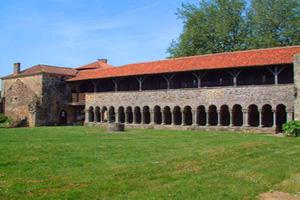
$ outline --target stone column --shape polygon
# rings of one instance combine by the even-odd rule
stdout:
[[[197,114],[197,110],[193,109],[192,112],[192,119],[193,123],[192,124],[193,126],[197,126],[197,116],[198,118]]]
[[[259,127],[262,128],[263,126],[263,120],[262,113],[262,109],[258,109],[259,115]]]
[[[97,113],[95,108],[94,113],[94,121],[96,124],[97,120]]]
[[[181,116],[182,121],[181,124],[182,126],[186,126],[186,116],[184,111],[181,112],[182,118]]]
[[[143,110],[141,113],[141,124],[145,124],[145,116]]]
[[[217,112],[218,118],[217,116],[218,120],[217,118],[218,122],[217,126],[221,126],[221,112],[218,108]]]
[[[277,126],[276,114],[276,110],[272,110],[273,114],[273,128],[276,128]]]
[[[245,127],[249,127],[248,114],[248,110],[247,109],[243,109],[242,113],[243,111],[243,126]]]
[[[85,123],[88,123],[89,121],[89,110],[87,108],[85,111]]]
[[[133,124],[136,124],[136,114],[137,113],[133,112]]]
[[[229,126],[231,127],[235,126],[233,124],[234,119],[233,110],[231,109],[229,109],[229,113],[230,115],[229,120],[230,118]]]
[[[154,122],[154,116],[155,118],[154,114],[154,110],[152,109],[150,109],[150,124],[152,125],[156,124]]]
[[[175,125],[174,120],[175,119],[174,112],[171,112],[171,125],[174,126]]]
[[[125,112],[125,124],[128,124],[128,112]]]
[[[295,120],[300,120],[300,54],[296,54],[294,57],[294,79],[295,93],[294,110]]]
[[[209,114],[210,116],[209,111],[208,109],[205,110],[206,114],[206,126],[210,126],[209,120],[210,118]]]
[[[163,110],[162,112],[162,125],[166,125],[165,118],[165,114]]]
[[[118,110],[116,113],[115,111],[115,121],[116,123],[120,123],[119,114]]]

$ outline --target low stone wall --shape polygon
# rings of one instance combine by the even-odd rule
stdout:
[[[184,130],[213,131],[230,131],[248,133],[260,133],[275,134],[276,132],[275,128],[270,128],[250,127],[237,127],[217,126],[192,126],[172,125],[155,125],[129,124],[125,124],[125,128],[133,129],[137,128],[138,129],[146,129],[167,130]],[[107,128],[107,123],[98,123],[88,122],[84,124],[87,126],[91,126],[96,127]]]

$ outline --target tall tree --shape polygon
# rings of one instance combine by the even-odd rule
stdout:
[[[258,48],[262,48],[279,46],[294,45],[300,44],[300,0],[254,0],[250,1],[250,7],[246,9],[246,2],[243,0],[201,0],[198,5],[190,4],[184,4],[177,14],[184,24],[184,28],[183,32],[177,40],[172,42],[168,50],[171,57],[189,56],[201,54],[222,52]]]
[[[259,48],[292,45],[300,44],[300,0],[252,0],[251,8],[248,13],[248,21],[249,33],[247,43],[248,48]]]
[[[237,50],[240,49],[244,49],[244,39],[246,35],[245,28],[245,20],[243,15],[246,4],[244,0],[215,0],[209,1],[201,0],[199,5],[187,4],[183,4],[182,7],[177,14],[184,24],[184,30],[177,41],[173,41],[168,51],[172,57],[187,56],[208,53],[212,53]]]

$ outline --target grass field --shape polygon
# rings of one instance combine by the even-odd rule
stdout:
[[[54,127],[52,128],[18,129],[0,129],[0,199],[160,199],[202,199],[206,200],[229,199],[256,199],[259,194],[269,191],[282,191],[292,193],[300,192],[300,138],[282,138],[265,135],[244,134],[216,132],[169,131],[147,130],[131,130],[123,134],[108,134],[99,128],[76,127]]]

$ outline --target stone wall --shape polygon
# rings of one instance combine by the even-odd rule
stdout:
[[[295,118],[296,120],[300,120],[300,54],[296,54],[294,58],[294,76],[295,94]]]
[[[127,92],[90,93],[86,94],[86,106],[87,110],[91,106],[107,107],[114,106],[116,109],[121,106],[125,107],[129,106],[133,107],[138,106],[142,107],[145,106],[149,106],[151,110],[158,104],[160,107],[169,106],[172,110],[176,105],[182,108],[186,106],[190,106],[194,109],[201,105],[207,107],[214,104],[218,109],[223,105],[227,105],[230,109],[236,104],[240,105],[244,108],[248,108],[249,105],[254,104],[261,108],[264,104],[269,104],[275,109],[277,105],[282,104],[286,106],[287,110],[294,110],[294,84],[288,84],[286,85],[253,86],[212,88],[190,89],[163,90],[155,91]]]
[[[43,74],[29,76],[16,78],[12,78],[3,80],[3,93],[5,101],[5,114],[10,117],[16,120],[22,120],[26,119],[29,126],[33,126],[52,125],[59,124],[59,115],[62,110],[68,111],[67,103],[70,96],[70,93],[66,85],[65,81],[68,77],[63,76],[59,75]]]

